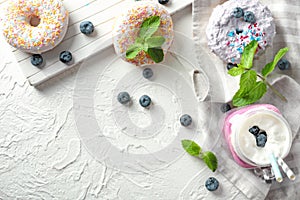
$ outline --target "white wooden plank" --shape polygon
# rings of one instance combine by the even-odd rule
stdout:
[[[65,71],[70,69],[79,63],[77,60],[81,60],[82,61],[87,58],[86,54],[93,55],[96,51],[95,47],[99,46],[103,47],[100,49],[103,50],[106,48],[111,47],[111,38],[110,34],[107,34],[106,37],[100,38],[102,39],[97,40],[73,53],[73,56],[76,57],[76,63],[75,63],[71,65],[66,65],[61,62],[57,61],[52,65],[56,67],[49,67],[42,71],[28,78],[29,81],[31,85],[35,86],[39,85],[45,81]]]
[[[100,0],[64,0],[63,3],[65,7],[66,7],[69,12],[70,13],[71,13],[82,8],[82,7],[87,6],[90,4],[94,3],[95,2]]]
[[[95,46],[99,47],[98,52],[112,45],[111,31],[115,15],[121,12],[127,4],[129,0],[86,0],[80,1],[64,0],[64,5],[70,13],[70,21],[67,34],[61,44],[52,50],[43,54],[43,57],[46,63],[44,67],[40,69],[31,65],[30,60],[31,55],[17,50],[14,53],[24,74],[29,81],[31,85],[37,85],[71,68],[85,59],[95,53]],[[193,0],[174,0],[165,7],[172,14],[191,4]],[[80,32],[79,27],[80,22],[84,20],[88,20],[93,22],[95,26],[95,34],[92,36],[86,36]],[[67,65],[60,62],[58,58],[59,53],[64,50],[68,50],[72,52],[74,59],[74,63],[71,65]]]
[[[111,32],[110,29],[113,23],[113,19],[97,27],[96,31],[99,35],[92,37],[86,37],[85,35],[81,34],[78,35],[67,40],[65,40],[54,49],[51,51],[47,52],[43,54],[43,57],[46,62],[46,66],[45,66],[41,69],[38,68],[33,66],[30,62],[30,58],[28,58],[24,60],[19,62],[21,68],[24,73],[24,75],[28,78],[37,73],[41,71],[43,71],[55,64],[58,61],[59,53],[65,50],[69,50],[72,54],[84,46],[89,44],[103,37]],[[80,60],[73,55],[76,60],[75,62],[80,62]],[[88,56],[87,52],[85,55]]]
[[[88,20],[92,21],[94,24],[96,26],[108,20],[109,19],[114,17],[113,12],[118,8],[118,4],[124,0],[105,1],[110,3],[103,3],[103,0],[101,1],[97,1],[97,3],[90,4],[89,6],[85,6],[85,7],[70,14],[70,20],[69,24],[68,31],[64,39],[64,40],[68,40],[68,39],[77,35],[77,34],[81,34],[79,29],[79,25],[81,21]],[[18,50],[15,54],[16,58],[18,61],[22,61],[25,59],[30,57],[32,55]],[[98,12],[96,7],[98,7],[101,5],[100,3],[104,4],[100,8]],[[89,15],[89,10],[92,10],[90,14]],[[88,18],[86,17],[89,16]]]

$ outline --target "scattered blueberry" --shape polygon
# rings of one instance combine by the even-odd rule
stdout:
[[[158,0],[159,3],[163,5],[167,4],[169,1],[170,0]]]
[[[221,108],[220,108],[223,113],[225,113],[229,111],[230,109],[231,111],[231,107],[230,104],[226,103],[225,103],[221,105]]]
[[[131,98],[130,100],[130,95],[126,92],[120,92],[117,97],[118,102],[122,104],[126,104],[130,102]]]
[[[141,106],[145,108],[150,106],[151,102],[151,98],[149,96],[145,95],[144,94],[141,98],[140,96],[139,102]]]
[[[88,35],[94,32],[94,26],[92,22],[88,21],[84,21],[80,23],[80,31],[84,34]]]
[[[70,62],[72,60],[72,56],[71,52],[67,51],[63,51],[62,53],[61,51],[59,58],[61,62],[66,63]]]
[[[238,67],[237,64],[229,63],[227,65],[227,69],[229,70],[235,67]]]
[[[246,11],[244,14],[244,20],[245,22],[254,23],[256,22],[256,19],[254,13],[250,11]]]
[[[31,64],[37,67],[41,66],[43,62],[43,57],[39,54],[33,54],[31,58]]]
[[[219,185],[219,183],[217,179],[213,177],[209,177],[206,181],[205,184],[205,188],[206,186],[207,190],[212,191],[214,191],[218,189]]]
[[[240,34],[243,33],[243,30],[241,30],[237,28],[236,29],[236,34]]]
[[[236,18],[240,18],[244,16],[244,12],[242,8],[238,7],[237,7],[233,10],[232,15],[233,16]]]
[[[250,128],[249,131],[249,132],[255,136],[257,136],[259,134],[260,130],[261,129],[257,126],[254,126]]]
[[[282,58],[277,64],[278,68],[281,70],[285,70],[289,69],[291,64],[290,63],[287,59]]]
[[[186,127],[192,124],[192,117],[190,115],[186,114],[185,114],[180,117],[180,121],[181,125]]]
[[[265,180],[265,181],[267,184],[271,184],[272,182],[272,180],[270,178],[269,180]]]
[[[258,147],[264,147],[267,141],[267,135],[265,131],[261,131],[256,137],[256,143]]]
[[[143,71],[143,77],[147,79],[150,79],[153,75],[153,70],[150,68],[145,68]]]

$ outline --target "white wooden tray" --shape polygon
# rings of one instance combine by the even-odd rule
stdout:
[[[115,16],[122,11],[122,8],[134,0],[83,0],[79,1],[69,0],[63,0],[64,5],[70,14],[70,20],[68,30],[64,39],[59,45],[52,50],[42,54],[46,65],[42,68],[38,68],[32,65],[30,61],[31,54],[22,52],[12,47],[11,50],[12,50],[23,73],[31,85],[36,86],[53,77],[73,67],[95,52],[93,47],[101,45],[99,52],[112,44],[112,40],[108,40],[111,36],[111,31],[114,21]],[[172,14],[182,9],[191,4],[193,0],[172,0],[165,8]],[[95,35],[89,37],[81,33],[79,29],[79,24],[85,20],[90,20],[95,26]],[[59,61],[59,53],[65,50],[69,50],[72,54],[74,59],[74,63],[70,65],[66,65]],[[4,9],[5,3],[9,0],[0,0],[1,9]]]

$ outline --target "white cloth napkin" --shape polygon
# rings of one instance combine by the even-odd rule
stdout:
[[[300,195],[296,193],[300,188],[300,178],[299,174],[300,164],[300,140],[299,136],[300,106],[300,87],[298,83],[300,82],[300,60],[298,59],[300,50],[300,23],[300,0],[279,0],[275,1],[269,0],[261,0],[263,4],[268,5],[275,19],[277,33],[274,39],[273,47],[268,48],[264,55],[255,61],[258,70],[267,63],[271,61],[274,55],[279,49],[287,46],[290,50],[286,56],[292,65],[292,69],[280,72],[277,68],[274,73],[290,75],[279,78],[275,75],[274,87],[284,94],[288,100],[288,104],[284,103],[270,91],[264,97],[260,102],[273,104],[278,107],[289,122],[293,131],[294,141],[290,154],[285,160],[295,173],[298,178],[293,182],[285,178],[283,184],[273,183],[272,186],[265,183],[253,174],[251,170],[244,169],[238,166],[233,160],[228,150],[224,139],[221,139],[214,150],[217,154],[219,159],[219,170],[232,186],[238,189],[239,193],[229,199],[299,199]],[[209,18],[214,8],[219,4],[226,2],[223,0],[195,0],[193,4],[193,33],[196,44],[196,54],[200,55],[202,50],[207,52],[218,68],[218,74],[221,78],[220,82],[215,84],[224,84],[225,90],[225,101],[229,101],[232,97],[238,87],[238,79],[227,75],[226,64],[216,56],[208,49],[205,31]],[[207,128],[212,132],[220,132],[220,127],[212,127],[211,123]],[[215,117],[220,119],[223,117],[221,113],[216,112]],[[218,104],[212,104],[211,109],[217,110]],[[199,64],[201,67],[201,57],[198,56]],[[228,196],[225,191],[222,191],[224,196]],[[215,135],[218,133],[211,133]]]

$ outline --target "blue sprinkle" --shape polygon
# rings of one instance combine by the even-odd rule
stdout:
[[[262,38],[258,37],[257,36],[256,41],[260,41],[261,39]]]
[[[240,54],[244,53],[243,52],[242,48],[240,47],[236,50],[239,51]]]
[[[255,40],[255,39],[252,35],[250,38],[250,41]]]
[[[231,58],[231,62],[234,63],[235,62],[235,58]]]
[[[233,43],[231,43],[230,46],[233,47],[236,45]]]
[[[228,33],[229,38],[230,37],[234,37],[235,34],[234,31],[232,31]]]
[[[246,45],[246,43],[244,41],[242,45],[245,47]]]

